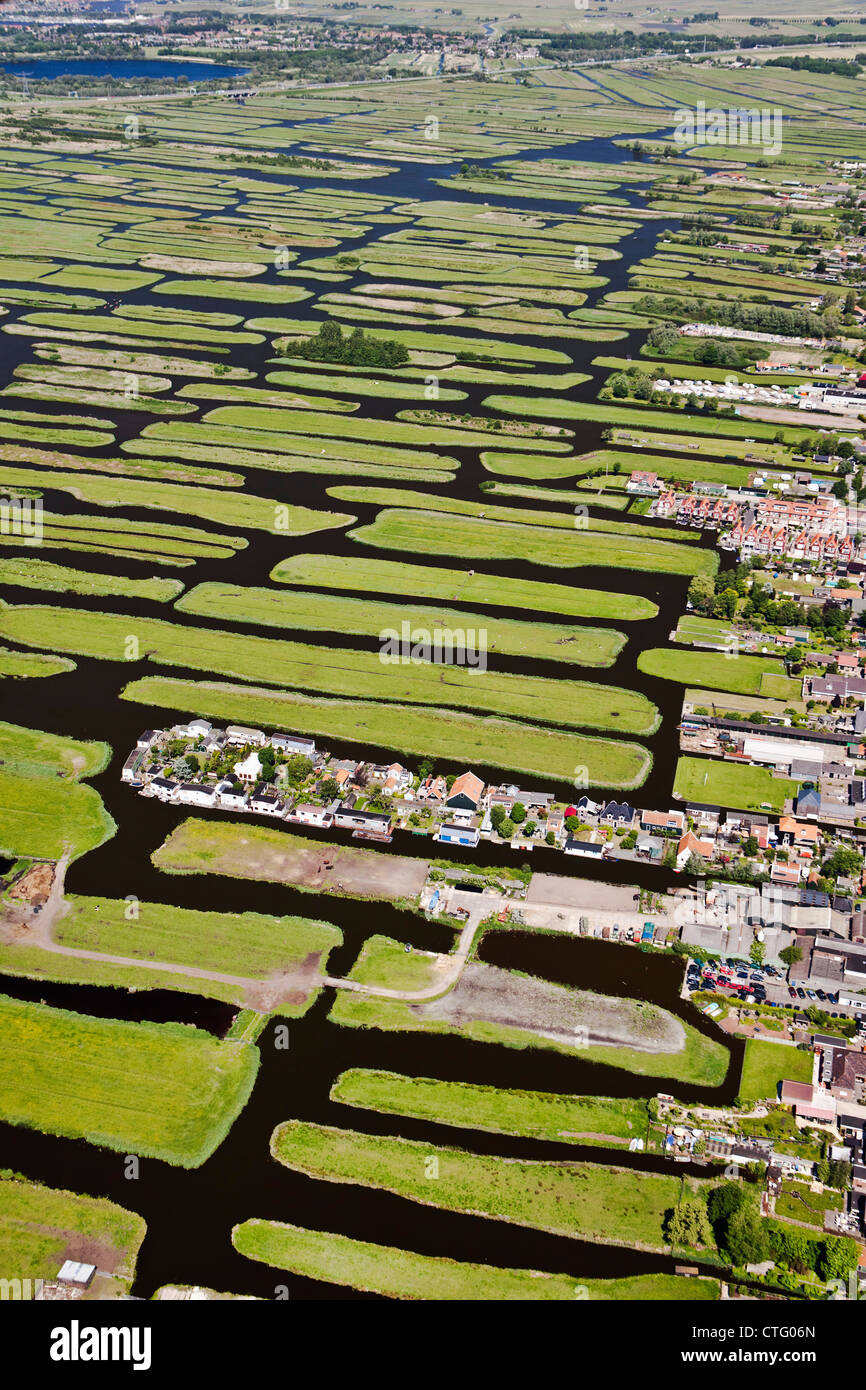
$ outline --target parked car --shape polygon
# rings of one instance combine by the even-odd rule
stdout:
[[[790,998],[797,998],[797,991],[795,987],[789,986],[788,990]]]
[[[825,992],[821,988],[816,991],[818,999],[822,1001],[826,1000],[827,996]]]
[[[806,992],[810,1000],[816,1000],[817,996],[814,990],[808,989]]]
[[[806,991],[801,987],[796,988],[796,994],[798,998],[802,1000],[806,997]]]

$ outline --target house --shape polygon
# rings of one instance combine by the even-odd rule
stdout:
[[[397,795],[408,790],[412,786],[413,778],[411,773],[399,763],[394,763],[387,768],[383,784],[383,790],[389,795]]]
[[[246,806],[247,794],[246,790],[241,784],[228,780],[219,783],[216,790],[220,805],[230,809],[242,809]]]
[[[210,734],[213,726],[207,721],[200,718],[189,721],[188,728],[190,735],[199,739],[203,739]]]
[[[166,778],[162,776],[158,776],[151,779],[149,785],[153,792],[160,800],[165,801],[169,800],[174,793],[178,784],[172,779]]]
[[[603,822],[619,827],[631,826],[635,816],[635,810],[629,804],[610,801],[603,806],[599,814],[599,819]]]
[[[685,816],[681,811],[658,812],[644,809],[640,813],[640,829],[649,833],[657,833],[665,831],[674,831],[681,835],[685,828]]]
[[[334,810],[334,823],[337,827],[363,830],[389,836],[392,829],[392,817],[387,813],[364,810],[354,810],[343,805]]]
[[[428,801],[440,803],[444,803],[447,793],[447,785],[445,779],[440,776],[428,776],[420,785],[415,797],[419,801]]]
[[[479,844],[480,832],[478,827],[458,825],[451,823],[447,823],[442,825],[435,839],[443,843],[464,845],[474,848]]]
[[[299,754],[308,757],[312,762],[316,753],[316,746],[313,740],[294,735],[278,733],[272,734],[269,741],[272,747],[278,751],[291,755]]]
[[[795,886],[800,882],[801,872],[799,865],[791,865],[776,861],[772,866],[770,873],[770,878],[773,883],[789,886]]]
[[[797,1118],[809,1119],[824,1123],[833,1123],[836,1115],[836,1100],[810,1084],[783,1080],[781,1086],[781,1104],[791,1106]]]
[[[455,780],[446,802],[447,806],[476,811],[484,792],[484,782],[468,770]]]
[[[139,773],[146,755],[147,748],[139,745],[130,755],[124,763],[121,774],[121,781],[128,783],[139,782]]]
[[[199,783],[183,783],[177,787],[174,799],[179,803],[191,805],[212,807],[215,803],[215,788]]]
[[[136,748],[143,750],[150,748],[158,736],[157,732],[152,730],[146,730],[137,738]]]
[[[284,810],[284,804],[278,795],[268,789],[266,784],[260,783],[250,795],[249,809],[257,813],[273,815],[281,815]]]
[[[598,859],[602,858],[605,846],[605,841],[599,838],[593,833],[589,838],[582,838],[571,835],[567,836],[564,851],[567,854]]]
[[[798,817],[817,818],[820,812],[821,798],[819,791],[813,785],[806,785],[801,790],[796,798],[795,809]]]
[[[698,839],[691,831],[687,831],[679,840],[677,846],[676,867],[678,871],[682,870],[692,855],[705,859],[712,859],[715,847],[714,842]]]
[[[226,730],[227,741],[231,744],[242,747],[249,745],[260,747],[264,745],[267,740],[265,735],[262,731],[242,726],[229,725]]]
[[[240,781],[254,784],[261,781],[263,769],[258,753],[253,748],[246,758],[234,764],[234,772]]]
[[[334,816],[329,808],[306,803],[297,805],[292,813],[291,818],[301,823],[319,828],[328,828],[333,824]]]

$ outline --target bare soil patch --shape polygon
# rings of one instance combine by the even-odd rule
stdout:
[[[679,1020],[656,1006],[640,1001],[569,989],[544,980],[526,977],[489,965],[474,964],[467,967],[455,988],[443,998],[411,1007],[419,1016],[460,1025],[479,1020],[529,1031],[572,1047],[579,1045],[619,1046],[650,1053],[675,1053],[685,1049],[686,1034]]]

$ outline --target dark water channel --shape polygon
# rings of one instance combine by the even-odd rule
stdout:
[[[276,1123],[295,1118],[464,1146],[479,1153],[598,1160],[603,1151],[461,1131],[342,1107],[328,1099],[332,1080],[347,1066],[396,1068],[406,1073],[530,1089],[610,1095],[652,1095],[663,1085],[683,1098],[725,1100],[735,1095],[741,1057],[735,1042],[728,1079],[718,1091],[669,1083],[542,1050],[515,1050],[452,1037],[342,1029],[327,1021],[333,995],[326,990],[304,1018],[291,1023],[289,1051],[275,1049],[273,1022],[258,1040],[263,1063],[251,1099],[223,1145],[201,1169],[186,1171],[143,1159],[137,1181],[125,1179],[123,1156],[76,1142],[0,1124],[0,1165],[54,1186],[109,1197],[143,1214],[148,1224],[134,1292],[144,1297],[169,1280],[270,1297],[283,1284],[298,1298],[362,1298],[355,1292],[292,1277],[245,1260],[231,1249],[231,1225],[252,1216],[267,1217],[429,1253],[482,1262],[596,1276],[671,1270],[674,1263],[662,1256],[594,1245],[470,1216],[454,1215],[362,1188],[314,1181],[283,1169],[269,1158],[268,1141]],[[377,931],[434,951],[449,949],[451,931],[385,904],[315,898],[275,884],[159,875],[149,856],[188,811],[140,798],[119,782],[119,770],[140,729],[165,724],[167,712],[124,702],[117,697],[128,681],[150,669],[77,658],[77,670],[47,679],[2,683],[0,717],[79,738],[105,739],[114,748],[111,763],[93,782],[119,827],[114,838],[73,865],[66,881],[71,892],[166,901],[196,908],[321,916],[342,928],[344,943],[329,960],[334,974],[347,972],[366,938]],[[598,942],[502,933],[485,941],[482,958],[569,984],[653,1000],[711,1035],[715,1030],[678,999],[682,967],[676,961]],[[645,740],[655,759],[649,779],[637,794],[640,804],[668,809],[676,756],[680,688],[637,673],[636,656],[645,647],[663,645],[684,606],[685,578],[587,567],[576,581],[588,587],[637,589],[660,606],[656,619],[623,625],[629,640],[612,668],[579,672],[584,678],[641,689],[663,715],[659,732]],[[3,978],[0,989],[99,1016],[184,1021],[223,1035],[235,1010],[215,1001],[159,990],[141,992]],[[240,585],[266,584],[272,567],[292,550],[357,555],[357,546],[337,530],[291,540],[251,530],[248,547],[226,562],[197,561],[195,571],[174,571],[191,582],[230,579]],[[361,187],[377,194],[513,206],[493,182],[483,198],[459,189],[442,190],[429,181],[458,167],[406,165]],[[314,507],[341,508],[324,493],[328,484],[366,480],[244,468],[249,492]],[[541,849],[533,853],[533,868],[665,889],[673,876],[641,865],[585,865]],[[591,379],[572,394],[594,401],[602,374],[588,364],[600,351],[633,356],[645,336],[637,332],[613,344],[514,337],[515,341],[564,349]],[[611,288],[626,288],[628,266],[653,250],[659,231],[674,221],[645,221],[618,246],[623,258],[600,264],[610,283],[588,293],[588,305]],[[409,485],[477,501],[486,474],[475,450],[438,445],[461,462],[455,483]],[[524,158],[600,159],[619,165],[631,156],[603,139],[525,152]],[[148,564],[52,549],[48,559],[106,573],[151,574]],[[216,624],[150,602],[110,599],[114,612],[262,632],[239,624]],[[32,340],[0,333],[0,365],[5,383],[18,363],[32,360]],[[567,573],[520,562],[483,562],[486,571],[568,583]],[[115,443],[95,452],[111,457],[150,420],[144,413],[120,411]],[[262,383],[270,348],[265,343],[232,349],[231,364],[252,368]],[[507,658],[507,669],[574,679],[574,667]],[[411,403],[363,397],[363,415],[388,420]],[[497,387],[459,384],[469,394],[454,409],[483,415],[482,399]],[[577,423],[574,445],[579,452],[600,446],[602,426]],[[9,602],[61,603],[61,596],[8,587],[3,594]],[[616,1152],[617,1164],[674,1172],[665,1160]],[[47,507],[64,515],[82,510],[70,495],[46,488]],[[486,863],[514,863],[510,850],[482,845],[471,857]],[[568,212],[573,209],[539,199],[518,199],[520,211]],[[143,529],[166,514],[124,507],[124,516]],[[386,852],[423,855],[429,847],[404,836]],[[319,320],[313,299],[285,307],[289,316]],[[171,307],[201,310],[209,304],[179,295],[164,300]],[[363,236],[341,242],[349,252],[382,235],[376,225]],[[627,182],[621,192],[631,206],[642,206],[640,190]],[[78,408],[41,402],[32,408],[64,415]],[[103,601],[69,596],[72,605],[99,611]],[[177,355],[208,358],[208,351],[181,343]],[[285,152],[304,148],[287,122]],[[358,754],[358,745],[326,740],[332,751]],[[377,508],[351,505],[361,522],[371,520]],[[488,780],[502,781],[502,770],[475,765]],[[145,290],[122,296],[127,305],[148,300]],[[322,187],[292,170],[292,185]],[[341,645],[364,646],[364,638],[350,637]],[[8,321],[29,311],[12,305]],[[365,278],[359,271],[339,291]],[[279,312],[264,305],[253,317]],[[271,266],[266,279],[281,284]]]

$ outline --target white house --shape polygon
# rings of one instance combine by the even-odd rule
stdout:
[[[247,793],[243,787],[229,781],[222,781],[216,788],[220,804],[226,808],[237,809],[243,809],[246,804]]]
[[[183,783],[177,789],[175,800],[180,803],[198,806],[213,806],[215,802],[215,788],[199,783]]]
[[[207,721],[201,718],[197,718],[189,722],[188,727],[190,734],[198,738],[205,738],[211,731],[213,726]]]
[[[273,815],[281,815],[284,809],[283,801],[275,794],[268,791],[266,785],[260,785],[255,788],[250,797],[249,809],[257,813]]]
[[[226,730],[227,742],[241,747],[251,744],[257,747],[263,746],[267,740],[265,735],[262,731],[242,726],[235,726],[229,725]]]
[[[242,782],[255,784],[261,781],[263,768],[257,752],[253,748],[246,758],[234,764],[234,771],[236,775]]]
[[[334,817],[330,808],[305,803],[296,806],[291,818],[305,824],[322,828],[327,828],[332,825]]]
[[[289,754],[300,754],[308,757],[312,760],[315,756],[316,746],[313,740],[290,734],[277,733],[270,736],[270,745],[279,751]]]

